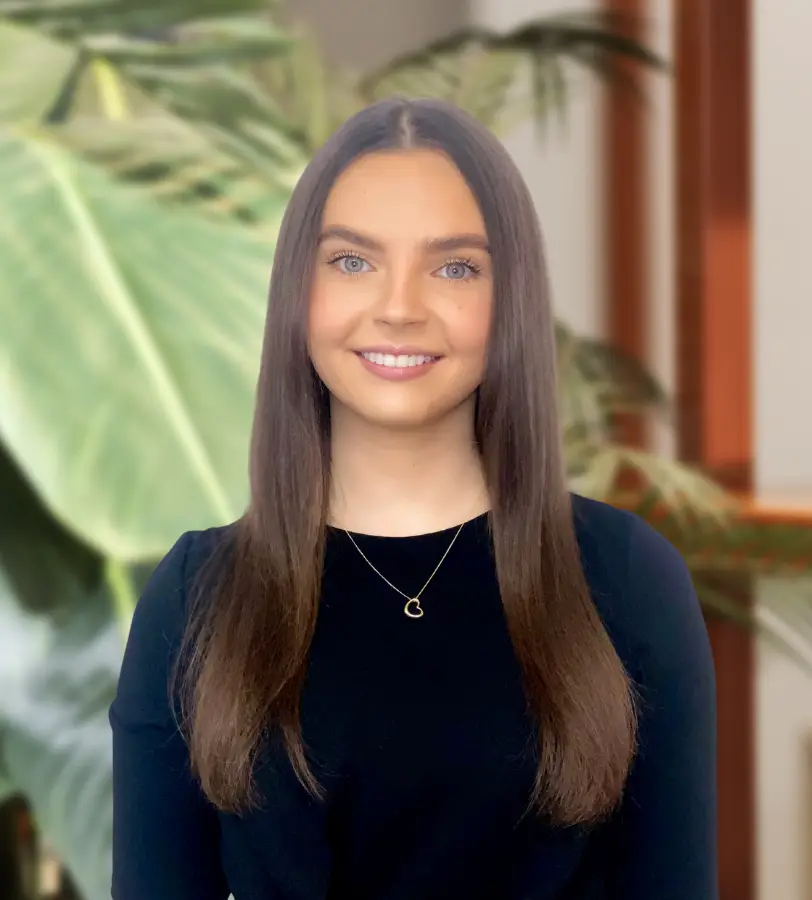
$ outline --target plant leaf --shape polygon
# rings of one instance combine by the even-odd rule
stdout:
[[[0,758],[0,805],[7,800],[18,793],[16,786],[12,782],[5,763]],[[0,727],[0,746],[2,746],[2,740],[3,732],[2,727]]]
[[[121,187],[56,148],[21,133],[0,130],[0,161],[8,183],[0,255],[5,287],[0,296],[0,436],[54,515],[102,555],[125,561],[157,558],[183,530],[230,520],[241,514],[247,499],[247,479],[244,471],[265,306],[267,273],[272,251],[244,228],[217,226],[198,217],[168,211],[131,189]]]
[[[150,40],[144,37],[133,37],[117,32],[92,36],[82,35],[81,44],[91,55],[103,57],[127,70],[130,65],[161,65],[173,68],[194,66],[235,64],[288,50],[290,41],[277,27],[264,17],[255,15],[198,21],[174,28],[170,39]]]
[[[12,785],[29,801],[41,830],[70,871],[86,900],[109,899],[112,820],[112,765],[107,714],[114,692],[122,650],[120,633],[110,617],[104,596],[90,597],[86,603],[74,606],[59,624],[20,611],[0,573],[0,647],[4,688],[0,702],[0,741]]]
[[[109,898],[112,809],[111,744],[106,713],[114,694],[123,648],[122,634],[113,618],[101,577],[100,561],[63,531],[45,510],[8,456],[0,451],[0,490],[5,502],[0,510],[0,684],[0,750],[6,791],[22,794],[32,808],[39,827],[71,872],[87,900]]]
[[[309,158],[341,124],[364,106],[364,100],[357,88],[357,79],[338,67],[328,66],[318,41],[310,31],[300,28],[292,34],[293,40],[287,52],[270,57],[252,66],[251,71],[261,91],[271,98],[290,128],[290,134]]]
[[[543,124],[550,111],[562,111],[566,85],[561,64],[568,62],[605,74],[612,71],[612,60],[627,59],[648,67],[664,68],[662,60],[644,46],[630,38],[614,18],[600,14],[547,16],[525,23],[506,33],[475,27],[462,29],[396,59],[361,79],[360,90],[367,101],[396,93],[437,97],[453,102],[485,120],[495,131],[504,132],[508,117],[517,109],[522,119],[531,109],[538,124]]]
[[[39,29],[62,40],[81,42],[89,36],[108,33],[141,34],[145,37],[171,37],[175,28],[199,20],[226,19],[243,16],[247,13],[267,13],[271,10],[268,0],[139,0],[138,4],[130,0],[0,0],[0,17]]]
[[[62,83],[68,76],[74,63],[75,53],[72,49],[61,45],[46,38],[34,31],[0,20],[0,123],[36,122],[42,118],[55,101]]]
[[[184,206],[194,212],[251,226],[270,236],[275,236],[287,200],[306,163],[296,148],[287,147],[278,152],[284,136],[267,121],[261,134],[251,133],[252,146],[238,132],[210,126],[206,121],[159,113],[114,123],[88,117],[72,120],[54,135],[60,143],[92,162],[101,166],[118,180],[130,182],[146,190],[157,199]],[[257,150],[256,143],[263,141],[266,148]]]

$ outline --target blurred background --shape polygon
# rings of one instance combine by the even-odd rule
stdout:
[[[531,187],[545,234],[557,316],[564,436],[572,489],[638,511],[677,544],[688,562],[707,615],[717,668],[719,712],[719,861],[722,900],[812,900],[812,419],[806,398],[812,388],[812,277],[804,264],[812,198],[807,176],[812,136],[804,117],[812,100],[812,64],[806,47],[812,8],[801,1],[725,0],[52,0],[0,0],[0,874],[0,900],[103,900],[109,896],[111,827],[110,744],[107,718],[132,610],[146,577],[181,532],[234,520],[245,506],[247,444],[274,237],[290,190],[315,149],[346,116],[376,98],[398,93],[445,97],[471,111],[503,138]]]

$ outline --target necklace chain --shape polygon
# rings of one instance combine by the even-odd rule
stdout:
[[[411,618],[421,618],[424,613],[420,603],[420,597],[434,577],[449,553],[466,523],[464,521],[458,528],[445,552],[426,582],[415,596],[411,597],[398,588],[377,569],[362,551],[348,530],[344,530],[353,545],[360,555],[375,573],[394,590],[406,599],[407,603],[404,607],[404,613]]]

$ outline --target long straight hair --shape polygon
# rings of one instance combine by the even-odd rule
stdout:
[[[528,805],[561,825],[596,823],[616,808],[635,752],[636,724],[633,688],[589,594],[576,539],[558,426],[554,327],[538,223],[528,190],[506,150],[483,125],[457,108],[435,100],[392,99],[375,103],[348,120],[312,159],[295,188],[282,223],[274,259],[252,434],[249,506],[205,568],[206,574],[194,595],[175,673],[192,765],[206,795],[221,811],[241,812],[260,802],[254,775],[257,757],[272,734],[280,738],[298,779],[316,798],[324,795],[304,747],[300,719],[300,698],[318,611],[326,534],[330,471],[329,398],[309,359],[306,340],[309,291],[325,201],[338,175],[363,154],[424,148],[442,152],[456,165],[480,205],[491,249],[494,275],[493,315],[484,375],[476,402],[475,431],[492,504],[490,523],[502,601],[538,737],[538,772]]]

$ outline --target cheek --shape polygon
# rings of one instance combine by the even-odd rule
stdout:
[[[325,350],[345,337],[353,327],[353,321],[352,310],[346,305],[336,301],[336,297],[331,297],[331,292],[322,284],[316,282],[311,290],[308,320],[308,335],[311,352],[317,352],[321,349]]]
[[[486,351],[491,327],[492,305],[490,296],[484,295],[476,298],[466,298],[457,304],[453,316],[449,316],[447,322],[447,331],[450,341],[457,352],[476,359],[483,357]]]

